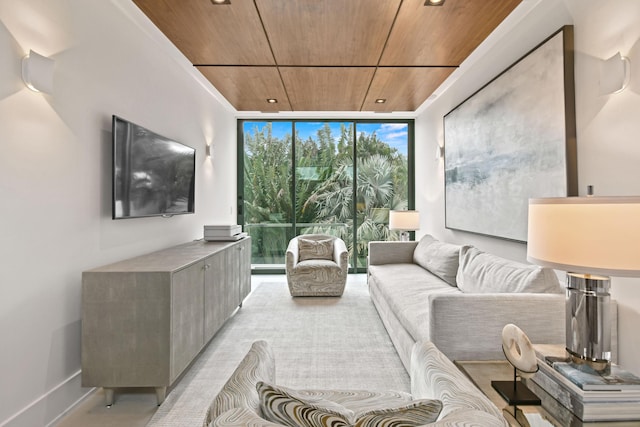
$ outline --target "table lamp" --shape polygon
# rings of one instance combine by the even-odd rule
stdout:
[[[601,372],[610,369],[611,357],[610,276],[640,277],[640,197],[590,197],[551,198],[529,199],[527,260],[531,262],[555,269],[567,271],[566,328],[566,348],[573,362],[586,364]]]
[[[412,210],[391,210],[389,213],[389,229],[402,231],[401,236],[401,241],[409,241],[409,231],[414,231],[419,229],[419,212]]]

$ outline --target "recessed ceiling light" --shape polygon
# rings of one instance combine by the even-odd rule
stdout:
[[[273,98],[268,98],[267,101],[268,103],[273,104],[277,103],[278,102],[277,99]]]
[[[211,0],[211,2],[215,5],[227,4],[231,4],[230,0]]]
[[[445,0],[426,0],[424,4],[426,6],[441,6],[444,4]]]
[[[375,102],[376,103],[381,104],[386,102],[386,99],[378,98],[380,99],[376,99]]]

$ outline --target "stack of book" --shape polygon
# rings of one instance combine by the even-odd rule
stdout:
[[[239,240],[247,236],[247,233],[241,231],[241,225],[204,225],[204,240],[209,241],[234,241]]]
[[[623,370],[616,365],[612,363],[611,373],[604,375],[572,364],[563,357],[548,354],[546,346],[536,346],[539,370],[527,383],[532,382],[554,398],[563,406],[584,422],[607,421],[640,420],[640,378],[629,372]]]

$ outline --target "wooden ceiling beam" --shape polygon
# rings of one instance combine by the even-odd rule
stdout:
[[[238,111],[415,111],[465,58],[508,16],[522,0],[446,0],[443,6],[424,6],[424,0],[231,0],[230,4],[216,5],[209,0],[132,0]],[[266,104],[266,98],[278,98],[278,104]],[[374,103],[377,98],[388,99],[383,105]]]
[[[424,6],[424,0],[404,0],[380,62],[381,66],[459,66],[479,45],[511,12],[522,0],[455,0],[447,1],[441,6]]]
[[[293,111],[358,111],[366,95],[367,90],[375,69],[374,67],[279,67],[280,73],[287,90]]]
[[[400,4],[400,0],[285,0],[255,0],[272,48],[277,64],[281,66],[322,66],[326,65],[339,66],[374,66],[378,64],[385,43]]]
[[[444,81],[456,68],[452,67],[379,67],[376,71],[361,111],[392,112],[415,111]],[[377,103],[376,99],[385,99],[385,103]]]
[[[198,66],[197,68],[230,103],[239,111],[256,111],[269,112],[288,111],[292,110],[288,97],[276,67],[227,66]],[[277,99],[277,104],[268,103],[266,99]]]

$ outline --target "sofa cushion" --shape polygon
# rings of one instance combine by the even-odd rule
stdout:
[[[424,425],[435,421],[442,410],[442,402],[434,399],[423,399],[397,402],[394,398],[383,393],[360,391],[342,392],[346,395],[351,395],[351,398],[376,401],[375,407],[362,410],[355,414],[348,408],[334,401],[324,398],[329,396],[342,397],[330,391],[315,393],[311,391],[300,391],[280,386],[259,382],[256,387],[260,397],[262,414],[267,421],[291,427],[308,426],[318,427],[331,426],[377,427],[383,425],[401,425],[407,427]]]
[[[337,403],[352,411],[357,414],[385,407],[400,406],[410,403],[413,399],[409,393],[398,391],[341,390],[332,389],[328,390],[314,389],[307,390],[305,389],[297,390],[297,392],[302,395],[311,398],[319,398]]]
[[[460,293],[459,289],[450,285],[423,268],[415,264],[386,264],[375,266],[369,266],[369,285],[377,287],[377,290],[387,303],[399,321],[415,341],[429,341],[429,295],[449,293]]]
[[[273,381],[275,378],[275,360],[270,347],[266,341],[255,341],[232,375],[212,402],[207,412],[205,425],[209,424],[211,421],[227,410],[238,407],[247,408],[255,412],[259,412],[259,400],[255,385],[259,381]]]
[[[415,249],[413,257],[415,263],[426,269],[452,286],[456,286],[456,276],[459,264],[459,256],[460,246],[441,242],[429,235],[425,235],[421,239]]]
[[[334,242],[334,238],[320,239],[308,239],[301,237],[298,238],[299,261],[323,259],[324,260],[333,260]]]
[[[207,427],[279,427],[283,424],[272,423],[262,418],[256,413],[246,408],[232,408],[215,418]]]
[[[409,403],[398,406],[390,406],[372,410],[362,413],[356,414],[355,427],[403,426],[409,427],[414,426],[418,427],[436,421],[442,409],[442,402],[434,399],[422,399],[420,400],[415,400]]]
[[[483,252],[472,246],[464,246],[460,251],[460,259],[457,277],[458,288],[467,293],[501,293],[520,292],[543,293],[562,293],[563,289],[558,280],[553,270],[533,265],[519,263]]]
[[[260,401],[260,407],[263,417],[268,421],[292,427],[322,427],[326,426],[345,427],[352,426],[354,419],[354,412],[339,404],[317,397],[306,396],[292,389],[263,382],[258,382],[256,386]]]

